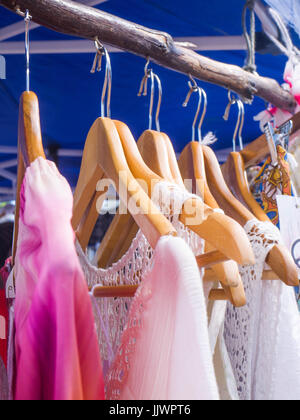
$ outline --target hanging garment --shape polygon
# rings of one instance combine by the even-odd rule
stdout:
[[[264,269],[266,257],[274,245],[282,242],[278,229],[271,223],[254,220],[246,225],[245,229],[252,244],[256,260],[256,265],[240,268],[247,299],[246,307],[236,309],[229,302],[226,314],[224,336],[234,372],[241,400],[298,400],[300,393],[300,319],[293,288],[286,286],[282,281],[262,281],[262,274]]]
[[[227,349],[224,336],[224,330],[225,316],[227,305],[227,301],[209,301],[207,304],[209,323],[209,334],[211,349],[213,356],[213,362],[221,401],[228,400],[239,400],[239,396],[236,381]]]
[[[105,398],[101,364],[91,304],[86,284],[77,257],[74,244],[74,233],[71,226],[73,200],[70,188],[66,181],[59,173],[55,165],[39,157],[26,171],[21,193],[20,223],[17,252],[15,265],[16,295],[14,308],[15,316],[15,355],[16,359],[15,382],[15,400],[92,400]]]
[[[6,296],[6,282],[8,278],[10,271],[10,259],[5,262],[5,264],[0,271],[0,358],[6,368],[7,366],[7,359],[8,337],[8,331],[9,319],[8,304]]]
[[[272,165],[271,157],[268,158],[255,179],[252,185],[252,193],[267,215],[274,225],[279,226],[279,219],[277,203],[276,199],[277,195],[287,195],[291,196],[293,194],[292,187],[292,183],[288,158],[288,154],[282,146],[277,145],[278,164],[275,166]]]
[[[130,311],[126,328],[122,337],[122,342],[108,376],[106,384],[108,399],[119,400],[217,400],[219,396],[213,367],[208,335],[206,307],[199,271],[195,258],[188,246],[181,238],[165,237],[160,239],[155,251],[153,266],[144,279],[133,300]]]

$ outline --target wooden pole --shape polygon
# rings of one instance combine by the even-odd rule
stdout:
[[[27,8],[34,22],[61,33],[93,40],[97,37],[102,42],[143,57],[149,58],[154,62],[162,66],[187,75],[191,75],[200,80],[218,85],[238,93],[247,100],[251,100],[255,95],[280,108],[293,112],[296,106],[296,102],[290,93],[283,90],[275,80],[258,76],[247,72],[237,66],[230,65],[215,61],[200,55],[174,42],[173,38],[168,34],[150,29],[125,20],[94,8],[82,5],[73,1],[65,0],[0,0],[0,4],[14,12],[24,12]]]

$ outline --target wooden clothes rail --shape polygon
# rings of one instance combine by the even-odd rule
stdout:
[[[296,102],[292,95],[280,87],[275,80],[259,76],[245,71],[239,67],[215,61],[200,55],[176,42],[169,34],[153,30],[122,19],[100,10],[67,0],[0,0],[1,5],[16,13],[21,14],[28,9],[33,21],[50,29],[66,34],[92,40],[97,37],[102,42],[143,57],[148,58],[159,65],[193,77],[203,81],[215,84],[237,93],[247,100],[252,100],[254,95],[260,97],[275,106],[293,113],[296,107]]]

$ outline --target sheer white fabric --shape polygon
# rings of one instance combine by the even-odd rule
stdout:
[[[146,275],[134,299],[130,310],[128,322],[123,336],[121,345],[107,379],[107,399],[119,400],[217,400],[219,397],[208,336],[206,306],[199,270],[194,256],[187,244],[181,238],[169,237],[162,237],[156,248],[151,271]]]
[[[245,307],[237,309],[228,303],[225,324],[225,339],[238,387],[239,395],[242,400],[256,400],[299,399],[300,391],[300,320],[293,289],[285,285],[280,281],[262,281],[262,274],[264,269],[266,256],[275,245],[281,242],[280,234],[277,228],[270,223],[264,223],[253,220],[247,224],[245,228],[253,248],[257,264],[253,266],[240,268],[247,299],[247,303]]]
[[[213,356],[213,360],[215,371],[220,397],[221,400],[239,400],[239,394],[238,394],[236,382],[230,359],[228,354],[224,337],[224,328],[225,316],[227,305],[227,301],[210,301],[208,304],[209,332],[210,343]]]

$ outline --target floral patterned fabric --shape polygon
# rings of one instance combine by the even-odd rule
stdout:
[[[279,195],[293,195],[290,169],[288,161],[288,155],[283,146],[277,145],[277,149],[278,161],[277,165],[273,165],[270,156],[266,161],[254,181],[252,187],[252,193],[272,222],[275,226],[279,227],[279,217],[276,197]]]

